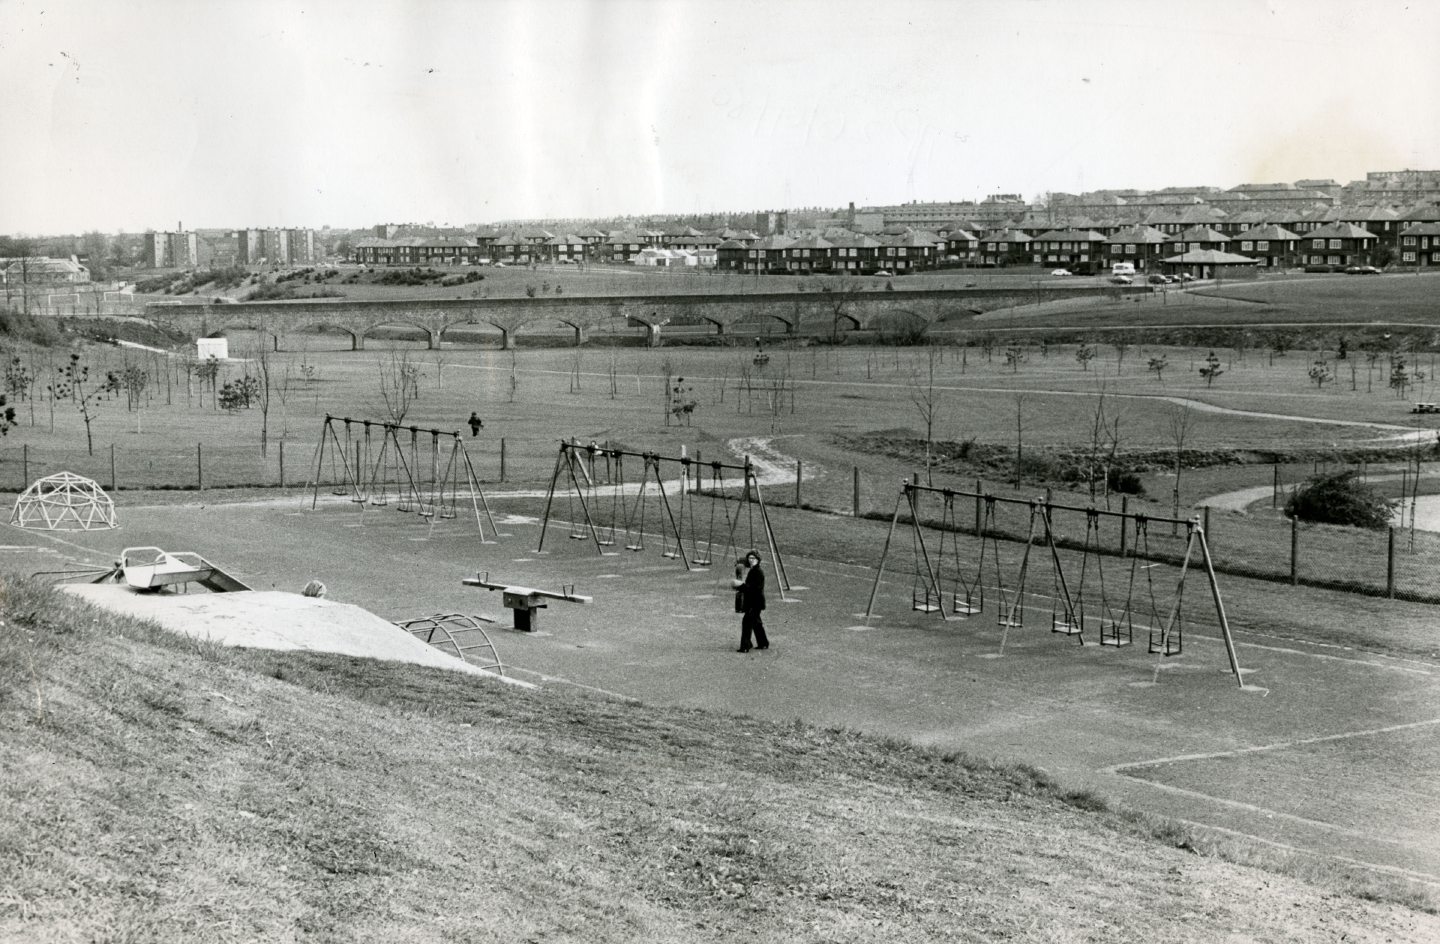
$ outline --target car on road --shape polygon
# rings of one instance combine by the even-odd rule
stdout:
[[[1183,273],[1178,276],[1179,281],[1184,282],[1188,282],[1196,280],[1196,276],[1188,273]]]
[[[1119,275],[1111,277],[1110,282],[1114,284],[1123,285],[1129,285],[1133,283],[1133,278],[1126,275]]]
[[[1349,266],[1345,271],[1348,274],[1381,274],[1381,270],[1375,266],[1365,265]]]
[[[1158,285],[1165,284],[1169,281],[1165,276],[1158,274],[1153,274],[1147,277],[1147,283]]]
[[[1067,277],[1072,275],[1073,273],[1067,269],[1054,269],[1049,273],[1053,277]]]
[[[892,277],[893,273],[889,270],[883,269],[875,271],[874,275],[878,277]]]

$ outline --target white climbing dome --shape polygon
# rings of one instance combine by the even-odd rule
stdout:
[[[103,530],[117,527],[113,502],[96,482],[67,471],[47,476],[34,482],[16,500],[10,523],[23,528],[42,530]]]

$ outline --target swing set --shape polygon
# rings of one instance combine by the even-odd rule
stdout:
[[[493,533],[499,533],[460,433],[375,421],[325,415],[313,462],[311,509],[316,508],[321,487],[327,484],[335,496],[346,496],[358,506],[389,507],[429,519],[432,529],[437,520],[457,519],[462,501],[468,497],[482,541],[486,530],[481,518],[482,509]],[[422,440],[428,435],[428,447]]]
[[[769,550],[781,591],[791,589],[780,550],[761,494],[755,469],[747,457],[743,465],[701,461],[682,454],[676,457],[562,440],[549,487],[537,553],[542,551],[558,489],[565,489],[570,539],[592,541],[600,554],[615,554],[617,545],[630,552],[643,552],[658,534],[662,556],[680,560],[687,570],[712,567],[717,550],[725,561],[740,547],[736,539],[745,537],[744,548],[755,547],[758,535]],[[740,505],[732,516],[730,490],[738,488]]]
[[[1185,586],[1192,561],[1204,566],[1232,673],[1244,687],[1205,532],[1198,519],[1183,520],[1059,506],[1042,499],[1024,501],[905,482],[901,491],[877,570],[865,616],[872,618],[884,570],[903,510],[910,517],[914,560],[911,607],[918,612],[938,612],[943,620],[961,620],[983,613],[990,604],[998,626],[1005,630],[1023,626],[1033,550],[1040,547],[1052,566],[1050,629],[1055,633],[1073,637],[1083,646],[1085,631],[1096,630],[1101,647],[1121,648],[1131,644],[1137,622],[1148,631],[1148,652],[1165,657],[1182,654]],[[1160,601],[1152,571],[1167,562],[1151,551],[1148,525],[1153,522],[1186,526],[1187,540],[1176,583],[1166,605]],[[1064,568],[1051,518],[1056,508],[1085,514],[1085,536],[1080,552],[1078,576]],[[1102,543],[1102,519],[1120,518],[1119,558],[1130,558],[1122,593],[1106,583],[1105,559],[1116,555]],[[974,534],[981,544],[977,563],[967,566],[960,556],[956,498],[972,498],[976,508]],[[999,504],[1025,505],[1029,517],[1023,538],[1006,534],[996,524],[996,509]],[[999,552],[1000,537],[1025,542],[1018,561],[1007,567]],[[939,513],[923,516],[922,501],[938,497]]]

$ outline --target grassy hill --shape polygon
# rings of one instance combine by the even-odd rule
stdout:
[[[1277,853],[1202,843],[1181,827],[1116,812],[1093,794],[1067,792],[1040,772],[797,723],[667,709],[559,690],[529,692],[442,671],[311,654],[226,650],[100,613],[45,586],[11,577],[0,594],[0,941],[615,941],[1190,941],[1435,940],[1440,918],[1395,901],[1398,890],[1334,871],[1303,877]]]

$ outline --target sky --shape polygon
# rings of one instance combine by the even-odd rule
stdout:
[[[385,222],[475,223],[982,199],[989,194],[1240,184],[1326,177],[1344,184],[1375,170],[1440,169],[1440,4],[1431,0],[822,0],[395,0],[0,0],[0,233],[27,235],[239,227],[366,227]]]

